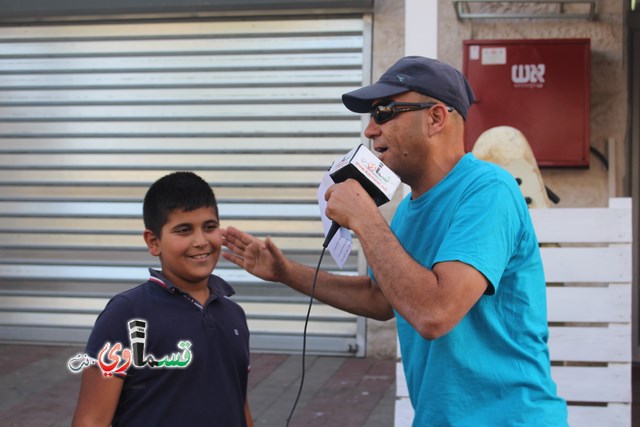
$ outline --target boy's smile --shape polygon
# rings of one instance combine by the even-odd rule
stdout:
[[[221,251],[222,242],[217,211],[212,207],[203,207],[192,211],[176,210],[172,211],[162,229],[161,236],[156,236],[149,230],[145,230],[145,238],[151,254],[160,258],[163,275],[175,285],[186,292],[201,291],[206,288],[209,277],[217,264]]]

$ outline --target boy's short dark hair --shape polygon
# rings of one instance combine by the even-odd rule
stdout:
[[[146,193],[143,204],[143,218],[145,228],[153,232],[156,236],[160,237],[162,228],[167,221],[170,214],[176,210],[190,211],[204,207],[211,207],[215,209],[217,216],[218,212],[217,202],[213,191],[207,182],[193,172],[179,171],[164,176],[152,184]]]

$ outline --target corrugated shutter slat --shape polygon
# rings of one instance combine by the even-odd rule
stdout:
[[[141,201],[150,183],[173,170],[194,170],[213,186],[219,201],[222,226],[234,225],[261,236],[271,235],[289,256],[314,267],[321,250],[322,232],[315,192],[321,176],[333,160],[360,142],[361,119],[341,105],[340,94],[360,86],[365,80],[365,21],[357,18],[313,18],[305,19],[263,19],[235,21],[36,25],[0,28],[0,314],[0,340],[83,342],[108,297],[147,279],[146,266],[157,266],[157,260],[148,255],[142,239]],[[281,285],[263,283],[222,260],[216,271],[237,289],[236,300],[247,310],[254,351],[298,351],[308,299]],[[309,328],[308,351],[327,354],[363,354],[363,320],[320,304],[315,304]],[[357,271],[358,253],[351,254],[343,274]],[[338,269],[327,256],[324,269]]]

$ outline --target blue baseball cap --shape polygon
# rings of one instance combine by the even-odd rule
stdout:
[[[463,74],[454,67],[434,59],[418,56],[407,56],[399,60],[384,73],[376,83],[361,88],[342,95],[342,101],[349,110],[359,113],[369,113],[373,101],[400,94],[409,91],[413,91],[436,99],[453,108],[466,119],[468,110],[475,99],[472,89]]]

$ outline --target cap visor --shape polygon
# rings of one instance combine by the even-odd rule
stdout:
[[[377,83],[352,91],[342,95],[343,104],[350,110],[357,113],[368,113],[373,101],[409,91],[406,87],[397,86],[384,83]]]

